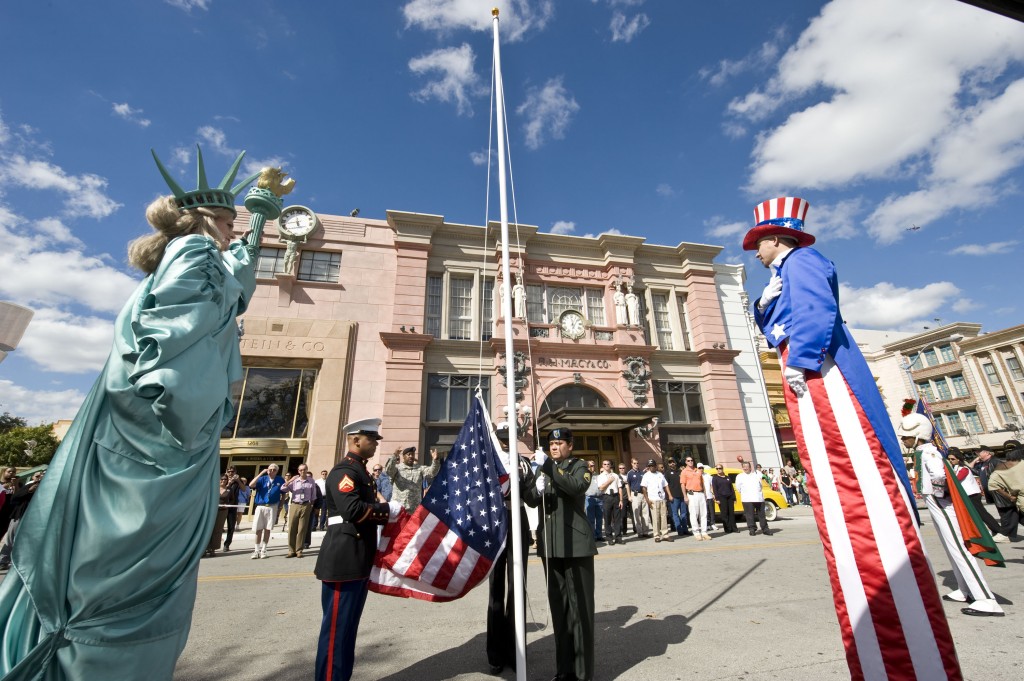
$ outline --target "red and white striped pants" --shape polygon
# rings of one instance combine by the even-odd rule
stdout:
[[[808,474],[808,488],[824,551],[849,667],[853,679],[916,679],[932,681],[939,679],[963,679],[936,585],[908,499],[873,427],[842,374],[830,357],[826,357],[821,373],[806,371],[807,391],[799,398],[785,385],[784,391],[801,461]],[[784,347],[780,353],[783,371],[788,357]]]

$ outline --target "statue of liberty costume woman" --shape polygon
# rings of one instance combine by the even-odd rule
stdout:
[[[236,317],[243,312],[255,288],[255,249],[232,237],[235,195],[255,179],[255,175],[233,186],[243,152],[217,187],[209,187],[198,149],[198,189],[184,192],[152,154],[174,194],[151,202],[145,216],[156,232],[129,245],[129,262],[147,274],[116,319],[114,344],[107,361],[57,452],[20,528],[12,568],[0,587],[0,621],[4,622],[0,653],[0,674],[4,680],[171,679],[176,662],[187,641],[196,592],[198,567],[216,517],[220,435],[232,412],[231,385],[243,377]]]

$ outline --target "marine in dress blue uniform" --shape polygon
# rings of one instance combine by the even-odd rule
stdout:
[[[315,567],[315,576],[322,581],[323,617],[316,658],[315,677],[316,681],[349,681],[353,672],[355,643],[359,623],[368,592],[368,583],[377,545],[377,526],[385,524],[389,517],[389,503],[377,503],[374,483],[366,468],[366,462],[376,451],[378,441],[382,438],[379,432],[380,419],[367,419],[344,426],[349,452],[329,473],[325,485],[325,499],[328,515],[328,526]]]

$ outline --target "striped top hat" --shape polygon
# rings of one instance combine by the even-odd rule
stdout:
[[[795,197],[779,197],[762,202],[754,208],[755,225],[745,236],[743,242],[743,250],[756,250],[758,242],[765,237],[774,236],[785,236],[796,240],[799,247],[808,246],[815,242],[815,237],[804,230],[804,222],[809,206],[806,200]]]

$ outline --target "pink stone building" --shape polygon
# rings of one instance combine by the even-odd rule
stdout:
[[[352,419],[382,417],[381,459],[396,449],[415,444],[424,462],[431,447],[446,451],[459,429],[475,389],[479,386],[495,422],[509,414],[504,383],[504,333],[512,332],[516,358],[514,376],[521,425],[520,450],[529,452],[555,423],[574,429],[576,453],[582,457],[625,461],[691,454],[701,461],[735,465],[737,456],[754,457],[736,366],[736,357],[727,331],[714,260],[722,248],[703,244],[653,245],[639,237],[608,235],[592,238],[550,234],[524,224],[512,229],[511,260],[517,303],[511,320],[504,320],[498,299],[503,286],[497,228],[448,223],[440,216],[388,210],[386,220],[324,215],[306,241],[295,243],[292,261],[275,223],[268,224],[259,263],[257,292],[244,316],[243,357],[247,369],[236,418],[224,431],[221,455],[247,477],[272,460],[292,471],[305,459],[314,473],[331,468],[343,452],[341,426]]]

